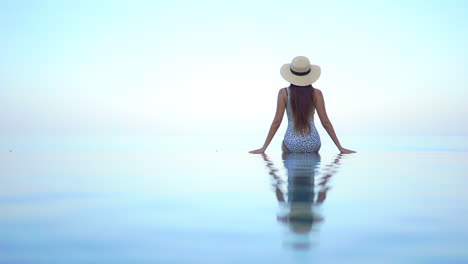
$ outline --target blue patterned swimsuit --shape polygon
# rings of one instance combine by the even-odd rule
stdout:
[[[314,124],[314,121],[315,107],[310,117],[311,134],[304,136],[297,134],[294,130],[294,122],[293,113],[291,108],[290,97],[290,91],[288,86],[287,89],[287,104],[286,109],[288,121],[288,126],[284,138],[284,143],[287,148],[290,152],[318,152],[321,146],[321,142],[320,137],[316,128]]]

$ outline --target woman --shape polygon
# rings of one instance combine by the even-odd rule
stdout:
[[[344,154],[354,153],[356,152],[342,147],[336,135],[332,124],[328,117],[326,112],[324,99],[321,91],[311,86],[320,76],[321,70],[318,65],[311,65],[308,58],[300,56],[294,58],[290,64],[284,64],[281,69],[281,74],[284,79],[290,83],[289,87],[280,89],[278,96],[276,113],[263,147],[256,150],[250,151],[250,153],[257,154],[264,153],[277,131],[281,123],[286,109],[288,120],[288,125],[282,145],[283,152],[318,152],[321,146],[321,142],[320,137],[314,125],[315,108],[323,126],[341,153]]]

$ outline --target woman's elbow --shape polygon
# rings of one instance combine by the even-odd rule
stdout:
[[[332,123],[329,121],[323,121],[325,122],[321,122],[323,127],[325,128],[332,127]]]
[[[277,121],[279,120],[274,120],[276,121],[273,121],[271,126],[275,128],[279,128],[281,124],[281,120]]]

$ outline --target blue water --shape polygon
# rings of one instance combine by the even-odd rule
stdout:
[[[17,149],[0,153],[0,263],[313,263],[468,263],[468,152],[463,149],[467,142],[439,138],[417,148],[418,142],[396,143],[391,149],[391,139],[381,141],[378,150],[372,151],[372,144],[362,145],[366,150],[350,155],[339,155],[326,145],[319,155],[282,155],[273,148],[265,156],[248,154],[244,151],[223,151],[222,145],[199,151],[193,148],[186,152],[136,151],[72,151],[72,144],[68,145],[66,151],[21,151]],[[358,146],[358,141],[350,141],[350,145]],[[248,150],[254,146],[243,145]]]

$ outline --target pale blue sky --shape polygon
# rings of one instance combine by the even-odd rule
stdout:
[[[274,114],[278,89],[288,85],[279,75],[280,66],[298,55],[303,55],[322,67],[322,75],[315,86],[323,91],[329,115],[337,131],[342,134],[468,134],[467,75],[468,57],[468,1],[310,1],[278,1],[76,1],[4,1],[0,7],[1,87],[0,108],[1,128],[4,135],[78,134],[87,133],[98,135],[120,134],[141,135],[176,133],[180,134],[209,133],[266,133]],[[284,122],[279,134],[287,126]]]

